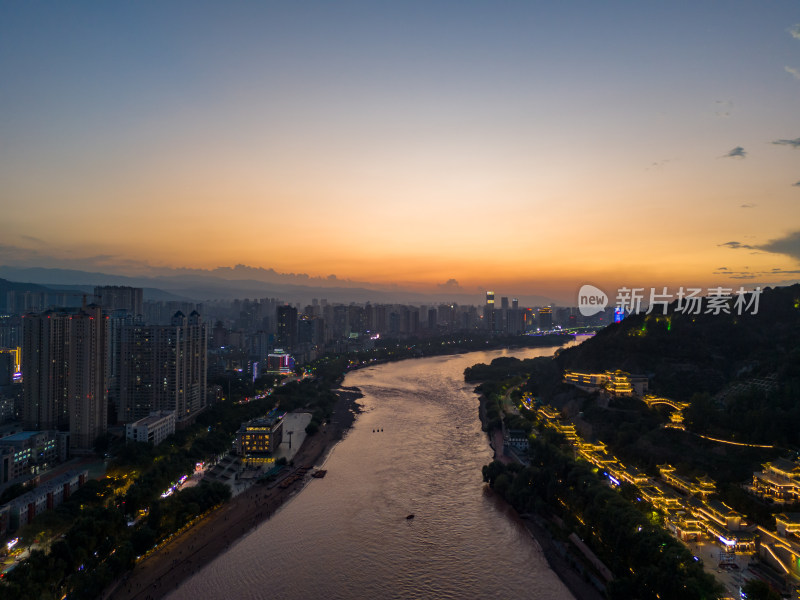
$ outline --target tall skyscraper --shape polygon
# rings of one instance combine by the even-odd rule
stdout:
[[[297,309],[289,305],[277,307],[277,334],[276,345],[289,352],[293,350],[297,342],[298,315]]]
[[[495,313],[496,315],[496,325],[498,330],[507,333],[509,329],[509,301],[508,297],[501,297],[501,307],[499,311]]]
[[[538,328],[543,331],[546,331],[552,329],[553,325],[552,307],[543,307],[538,309]]]
[[[75,453],[91,452],[96,438],[105,432],[107,419],[106,368],[107,323],[99,305],[89,305],[73,313],[52,311],[26,315],[23,324],[23,427],[32,430],[57,430],[70,432],[70,450]]]
[[[484,308],[484,327],[490,332],[495,332],[496,330],[495,316],[494,299],[494,291],[486,291],[486,304]]]
[[[521,334],[524,330],[523,315],[519,308],[519,302],[517,298],[513,298],[511,308],[507,313],[507,331],[511,334],[516,335]]]

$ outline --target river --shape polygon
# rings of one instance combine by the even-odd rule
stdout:
[[[478,398],[471,385],[463,381],[464,368],[502,356],[530,357],[552,355],[554,348],[489,351],[400,361],[350,372],[342,385],[359,387],[365,396],[359,402],[364,409],[349,432],[328,456],[325,479],[314,479],[277,513],[167,596],[172,600],[195,600],[199,598],[234,598],[238,600],[274,597],[283,599],[470,598],[502,597],[557,600],[573,598],[548,565],[538,546],[515,515],[484,486],[480,470],[493,456],[478,418]]]

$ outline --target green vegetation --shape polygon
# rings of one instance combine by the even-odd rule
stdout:
[[[781,597],[779,593],[771,588],[766,582],[756,579],[751,579],[745,583],[742,589],[744,596],[742,596],[748,600],[780,600]]]
[[[331,415],[338,397],[332,390],[347,370],[365,364],[423,356],[515,345],[556,345],[568,340],[567,336],[519,336],[504,338],[489,338],[476,334],[459,340],[450,336],[425,340],[381,340],[377,349],[323,357],[308,368],[317,376],[273,388],[274,378],[267,375],[254,382],[247,377],[233,372],[208,382],[222,387],[230,400],[216,404],[200,414],[193,425],[177,432],[157,447],[139,443],[114,442],[109,435],[97,440],[96,449],[102,453],[109,452],[113,455],[105,479],[89,482],[62,505],[41,515],[19,532],[24,543],[50,546],[32,552],[30,557],[7,575],[0,584],[2,595],[22,599],[59,598],[95,598],[111,582],[133,566],[135,560],[198,516],[227,500],[230,494],[228,488],[219,484],[203,484],[161,497],[181,476],[192,473],[197,462],[212,461],[229,451],[236,432],[242,422],[265,414],[274,408],[287,412],[300,409],[312,411],[312,419],[305,431],[312,436]],[[268,389],[272,389],[271,395],[242,403],[235,402],[261,395]],[[12,487],[6,493],[9,498],[27,490]]]
[[[666,430],[660,426],[668,420],[669,408],[649,409],[636,399],[616,398],[599,406],[594,395],[573,388],[572,392],[548,397],[546,401],[575,419],[580,410],[580,420],[591,428],[592,436],[605,442],[622,461],[654,474],[656,465],[669,462],[688,476],[710,474],[719,484],[719,497],[757,523],[771,523],[771,507],[736,490],[737,485],[749,479],[762,463],[780,456],[795,456],[800,442],[800,356],[800,284],[790,287],[764,290],[757,315],[635,315],[605,329],[579,347],[566,349],[557,356],[555,361],[561,368],[594,372],[621,368],[634,373],[651,373],[650,385],[652,393],[691,403],[684,415],[688,431]],[[702,439],[699,435],[745,443],[775,445],[773,450],[726,445]]]
[[[653,393],[693,404],[684,416],[692,431],[747,443],[770,444],[791,448],[800,447],[800,407],[796,401],[800,391],[800,284],[789,287],[763,290],[757,314],[707,314],[691,315],[679,313],[630,316],[620,323],[611,325],[578,347],[566,349],[555,360],[562,369],[594,372],[620,369],[633,373],[651,374],[650,387]]]
[[[545,432],[532,444],[530,466],[526,467],[517,464],[505,465],[495,461],[483,468],[484,480],[520,513],[532,512],[551,513],[563,520],[564,528],[555,532],[558,537],[574,531],[595,553],[614,574],[614,580],[608,584],[607,593],[610,599],[674,599],[687,600],[717,597],[719,590],[716,581],[693,560],[691,553],[650,518],[650,506],[644,505],[636,506],[608,487],[587,463],[578,462],[559,448],[557,437]]]
[[[29,534],[43,527],[58,527],[68,523],[65,533],[49,544],[49,552],[38,549],[3,579],[2,589],[4,596],[26,600],[67,597],[72,598],[95,598],[115,579],[133,566],[136,556],[145,552],[160,539],[179,529],[191,519],[227,499],[231,493],[228,488],[220,484],[204,484],[176,493],[166,499],[153,502],[147,519],[133,527],[128,527],[123,512],[113,505],[113,488],[108,480],[89,482],[56,509],[40,515],[28,529]],[[38,536],[46,536],[47,531],[39,530]]]
[[[518,402],[523,393],[536,398],[551,398],[564,389],[571,390],[561,382],[561,372],[551,358],[542,357],[522,360],[511,357],[500,357],[493,360],[490,365],[480,363],[465,369],[465,380],[469,382],[482,381],[475,389],[485,397],[485,411],[484,430],[489,431],[500,428],[504,417],[503,402],[509,390],[521,416],[505,415],[507,428],[531,430],[531,421],[535,415]]]
[[[773,528],[775,508],[746,493],[740,486],[760,464],[781,455],[796,455],[800,440],[800,334],[800,284],[789,288],[764,290],[758,315],[634,315],[604,330],[580,346],[559,351],[554,360],[523,361],[504,359],[465,370],[467,381],[483,381],[478,389],[486,396],[486,413],[489,429],[511,421],[501,408],[510,391],[522,419],[536,423],[535,415],[517,400],[523,393],[566,414],[591,439],[603,441],[626,464],[638,466],[654,476],[657,465],[668,461],[687,477],[709,474],[718,482],[718,497],[752,521]],[[628,488],[616,493],[602,484],[590,465],[575,460],[559,449],[560,441],[550,431],[540,431],[533,444],[531,467],[493,463],[484,468],[484,478],[519,511],[550,512],[564,520],[567,531],[576,531],[609,566],[616,577],[607,591],[612,598],[687,597],[712,597],[715,589],[687,555],[685,549],[655,524],[659,522]],[[564,369],[591,372],[620,369],[650,375],[650,392],[692,404],[684,413],[689,432],[663,428],[671,408],[650,409],[637,398],[607,398],[561,383]],[[778,445],[775,449],[725,445],[702,438],[699,434],[740,442]],[[752,590],[752,597],[771,597],[762,590]]]
[[[114,455],[105,478],[88,482],[55,510],[45,512],[20,531],[24,543],[29,546],[37,541],[40,546],[50,539],[49,548],[34,550],[29,558],[7,574],[0,584],[0,596],[28,600],[67,597],[71,599],[96,598],[106,586],[133,566],[135,560],[194,519],[230,498],[230,488],[218,483],[204,483],[162,497],[182,476],[192,473],[197,462],[210,461],[229,451],[235,434],[242,422],[265,414],[274,407],[287,411],[301,408],[313,411],[315,420],[329,418],[336,396],[322,383],[311,379],[280,386],[271,396],[244,403],[222,402],[211,407],[199,415],[193,425],[175,433],[157,447],[142,443],[123,443],[111,449]]]
[[[242,399],[256,396],[273,387],[275,383],[280,377],[272,374],[266,374],[261,376],[254,381],[250,375],[246,373],[240,373],[236,371],[230,371],[223,375],[208,378],[208,386],[219,385],[223,392],[226,398],[229,396],[234,399]]]

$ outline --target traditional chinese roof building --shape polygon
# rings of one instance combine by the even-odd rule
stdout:
[[[754,472],[751,491],[759,496],[770,499],[777,503],[790,503],[800,501],[800,464],[796,461],[791,461],[779,458],[769,463],[764,463],[762,472]]]

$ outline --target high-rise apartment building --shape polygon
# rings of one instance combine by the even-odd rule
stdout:
[[[23,322],[22,370],[23,374],[23,426],[30,430],[57,430],[70,432],[70,450],[75,453],[91,452],[96,438],[105,432],[107,419],[106,366],[107,323],[99,305],[88,305],[75,312],[48,311],[44,313],[26,315]]]
[[[107,418],[106,363],[107,321],[99,305],[91,305],[71,316],[69,330],[68,374],[67,378],[70,443],[70,450],[74,453],[88,453],[93,451],[96,438],[107,431]]]
[[[23,427],[27,430],[56,430],[67,431],[69,424],[67,386],[68,358],[69,314],[52,311],[39,314],[26,314],[23,320],[22,371],[24,384],[23,389]]]
[[[282,348],[287,351],[292,351],[297,343],[298,319],[297,309],[289,305],[277,307],[277,329],[276,346]]]
[[[170,325],[145,325],[140,322],[129,322],[120,328],[119,345],[120,353],[118,374],[113,380],[110,393],[117,412],[117,422],[128,423],[143,418],[156,411],[173,411],[179,424],[192,418],[206,406],[207,382],[207,355],[208,329],[199,314],[194,311],[187,317],[179,311],[174,315]]]
[[[162,385],[163,400],[157,410],[175,410],[176,418],[179,423],[192,417],[206,407],[207,397],[207,329],[198,313],[194,310],[187,319],[182,313],[177,313],[166,333],[166,339],[158,346],[163,352],[158,363],[163,366],[162,379],[174,375],[174,380],[168,385]]]
[[[138,288],[126,286],[96,286],[94,289],[94,294],[97,301],[108,313],[117,310],[124,310],[135,316],[143,314],[143,292],[142,288]]]

